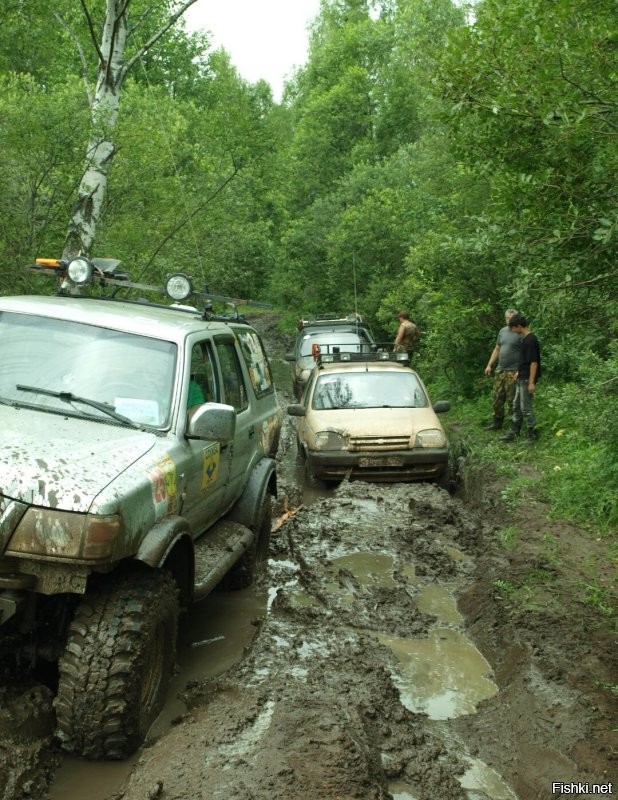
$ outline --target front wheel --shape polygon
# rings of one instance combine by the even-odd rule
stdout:
[[[272,521],[272,495],[266,494],[263,499],[259,514],[255,524],[254,531],[255,535],[252,543],[243,555],[221,582],[221,588],[228,590],[236,590],[248,587],[253,583],[259,570],[268,559]]]
[[[88,759],[122,759],[134,752],[143,742],[152,723],[162,708],[174,663],[179,608],[177,587],[170,575],[160,572],[132,571],[119,576],[85,596],[76,611],[70,626],[65,650],[59,662],[59,685],[55,704],[58,736],[65,750]]]

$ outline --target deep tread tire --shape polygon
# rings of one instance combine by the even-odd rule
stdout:
[[[266,494],[263,500],[256,526],[256,537],[251,545],[237,563],[223,580],[220,587],[226,590],[237,590],[251,586],[260,568],[268,558],[272,525],[272,495]]]
[[[169,574],[157,572],[133,572],[123,574],[85,596],[77,608],[69,630],[65,650],[59,662],[59,685],[55,704],[58,737],[64,749],[76,755],[91,759],[121,759],[130,755],[142,744],[150,726],[162,708],[174,663],[179,606],[177,586]]]

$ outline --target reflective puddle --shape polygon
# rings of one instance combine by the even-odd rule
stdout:
[[[504,781],[499,774],[483,762],[477,759],[467,758],[470,766],[459,780],[463,788],[467,790],[468,800],[484,800],[488,797],[492,800],[517,800],[517,796]]]
[[[466,794],[468,800],[517,800],[517,796],[504,781],[499,774],[482,761],[466,757],[465,759],[470,765],[464,774],[458,779]],[[401,781],[389,783],[388,790],[394,800],[417,800],[418,796],[413,786]]]
[[[463,622],[463,617],[458,610],[455,598],[450,590],[443,586],[436,584],[428,584],[419,590],[414,599],[419,610],[425,613],[433,615],[442,623],[448,623],[459,624]]]
[[[341,570],[347,570],[355,577],[361,587],[371,587],[396,588],[397,584],[393,578],[394,560],[391,555],[368,552],[357,552],[332,559],[330,568],[336,574]]]
[[[445,720],[474,712],[479,702],[496,694],[498,689],[495,683],[486,676],[491,673],[490,665],[468,638],[459,631],[449,628],[434,628],[426,639],[418,640],[394,638],[378,633],[378,640],[393,651],[399,665],[399,670],[393,677],[400,692],[403,705],[415,713],[426,713],[432,720]]]

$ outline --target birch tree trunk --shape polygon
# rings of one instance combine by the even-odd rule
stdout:
[[[118,118],[122,85],[129,70],[136,61],[162,37],[177,20],[197,0],[184,0],[156,33],[127,60],[125,54],[129,28],[128,11],[131,0],[105,0],[106,11],[100,43],[97,39],[90,14],[84,0],[80,0],[87,20],[92,41],[98,55],[98,73],[94,91],[89,96],[91,115],[91,127],[83,173],[76,200],[72,210],[63,252],[63,258],[71,258],[78,254],[89,254],[95,240],[97,224],[100,220],[107,189],[108,178],[116,148],[114,142],[114,134]]]

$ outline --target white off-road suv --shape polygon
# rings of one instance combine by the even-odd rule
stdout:
[[[85,258],[73,264],[42,265],[41,272],[57,274],[66,296],[0,297],[0,339],[3,357],[0,375],[0,654],[15,653],[33,663],[41,658],[59,663],[59,683],[55,704],[59,738],[67,750],[89,758],[123,758],[138,747],[162,705],[174,661],[178,610],[211,591],[224,578],[230,585],[250,583],[257,556],[267,548],[271,522],[271,497],[276,491],[275,462],[281,419],[268,361],[256,330],[237,319],[213,319],[211,314],[190,307],[70,296],[76,285],[96,278],[107,287],[115,280]],[[185,275],[175,275],[170,283],[171,293],[182,300],[189,285]]]

